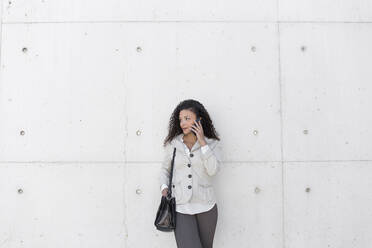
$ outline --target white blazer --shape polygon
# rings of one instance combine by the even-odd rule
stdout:
[[[190,156],[187,155],[184,149],[184,144],[182,141],[183,133],[178,135],[169,143],[164,148],[164,154],[159,177],[159,185],[160,189],[163,184],[169,184],[169,179],[174,146],[176,149],[172,185],[172,196],[174,196],[176,200],[176,204],[184,204],[190,201],[209,204],[216,202],[216,199],[212,182],[212,177],[220,171],[222,160],[222,149],[220,141],[204,137],[209,148],[204,155],[201,151],[201,146],[197,140],[190,152]]]

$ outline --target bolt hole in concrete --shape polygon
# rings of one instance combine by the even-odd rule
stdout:
[[[18,189],[18,193],[21,194],[23,193],[23,190],[22,189]]]
[[[21,136],[25,135],[25,131],[21,130],[23,131],[20,131],[20,135],[23,135]]]
[[[28,49],[25,47],[23,47],[22,50],[23,53],[27,53]]]

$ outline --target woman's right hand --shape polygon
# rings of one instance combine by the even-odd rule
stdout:
[[[168,194],[168,188],[164,188],[162,191],[162,196],[165,196],[165,198]]]

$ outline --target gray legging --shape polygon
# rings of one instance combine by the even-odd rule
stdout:
[[[213,208],[206,212],[201,213],[193,215],[178,213],[180,212],[176,212],[176,228],[174,231],[175,236],[177,245],[178,248],[213,248],[213,240],[215,232],[217,221],[218,212],[216,203]]]

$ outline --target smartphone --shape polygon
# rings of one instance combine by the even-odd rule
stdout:
[[[199,123],[200,119],[200,117],[197,117],[195,121],[198,123]],[[192,132],[196,135],[195,131],[193,129]],[[196,127],[196,125],[194,122],[193,126]]]

